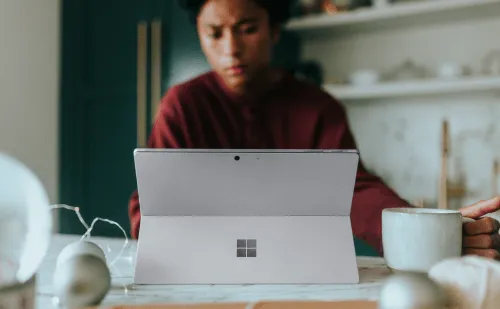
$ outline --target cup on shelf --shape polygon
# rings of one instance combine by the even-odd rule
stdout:
[[[379,8],[384,8],[388,6],[389,6],[390,2],[389,0],[373,0],[373,7],[378,9]]]
[[[463,68],[459,65],[455,63],[442,63],[438,68],[436,74],[437,72],[437,77],[443,79],[448,79],[455,78],[459,77],[463,75]]]
[[[378,83],[378,82],[380,78],[378,72],[377,72],[373,70],[367,70],[369,69],[365,70],[360,70],[356,71],[349,76],[349,82],[354,85],[359,86],[372,85]]]

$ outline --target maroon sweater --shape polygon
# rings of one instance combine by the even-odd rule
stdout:
[[[295,79],[292,75],[288,75],[256,102],[248,102],[230,92],[215,73],[210,72],[170,89],[162,100],[147,147],[154,148],[254,149],[356,149],[355,141],[349,127],[344,109],[336,100],[316,86]],[[381,217],[382,209],[392,207],[405,207],[409,204],[401,199],[377,177],[367,172],[361,162],[359,163],[351,214],[352,227],[355,236],[382,252],[381,235]],[[137,238],[139,234],[140,220],[140,209],[137,192],[133,192],[129,207],[132,237]]]

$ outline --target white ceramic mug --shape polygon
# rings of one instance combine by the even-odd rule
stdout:
[[[395,272],[428,272],[432,266],[441,261],[448,258],[458,257],[462,255],[462,226],[463,222],[474,221],[468,218],[463,218],[460,212],[452,210],[448,210],[417,208],[389,208],[382,211],[382,229],[384,256],[388,267]]]

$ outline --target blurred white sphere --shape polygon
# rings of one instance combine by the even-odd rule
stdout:
[[[20,162],[9,156],[0,152],[0,286],[26,282],[35,274],[44,258],[50,244],[52,223],[49,200],[47,194],[40,181],[29,168]]]
[[[378,309],[444,309],[448,304],[447,295],[439,285],[425,274],[421,273],[397,273],[389,277],[384,283],[381,289]]]
[[[54,293],[57,297],[60,305],[64,308],[70,309],[77,308],[83,308],[97,306],[106,296],[111,286],[111,274],[105,262],[100,256],[93,254],[77,254],[71,256],[63,261],[57,266],[53,276],[53,285]]]
[[[452,308],[459,309],[495,309],[500,308],[500,262],[494,260],[476,256],[465,256],[457,258],[452,258],[444,260],[432,267],[429,272],[429,276],[441,285],[447,294],[451,301]]]
[[[98,245],[94,243],[89,241],[81,240],[70,244],[63,248],[59,254],[57,259],[56,266],[57,267],[71,258],[78,255],[92,255],[98,257],[106,263],[106,257],[104,252]]]

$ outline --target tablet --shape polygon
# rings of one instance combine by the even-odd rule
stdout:
[[[220,150],[188,149],[137,149],[134,154],[141,215],[141,223],[134,277],[135,284],[304,284],[359,283],[359,278],[351,226],[350,213],[359,158],[357,150]]]

